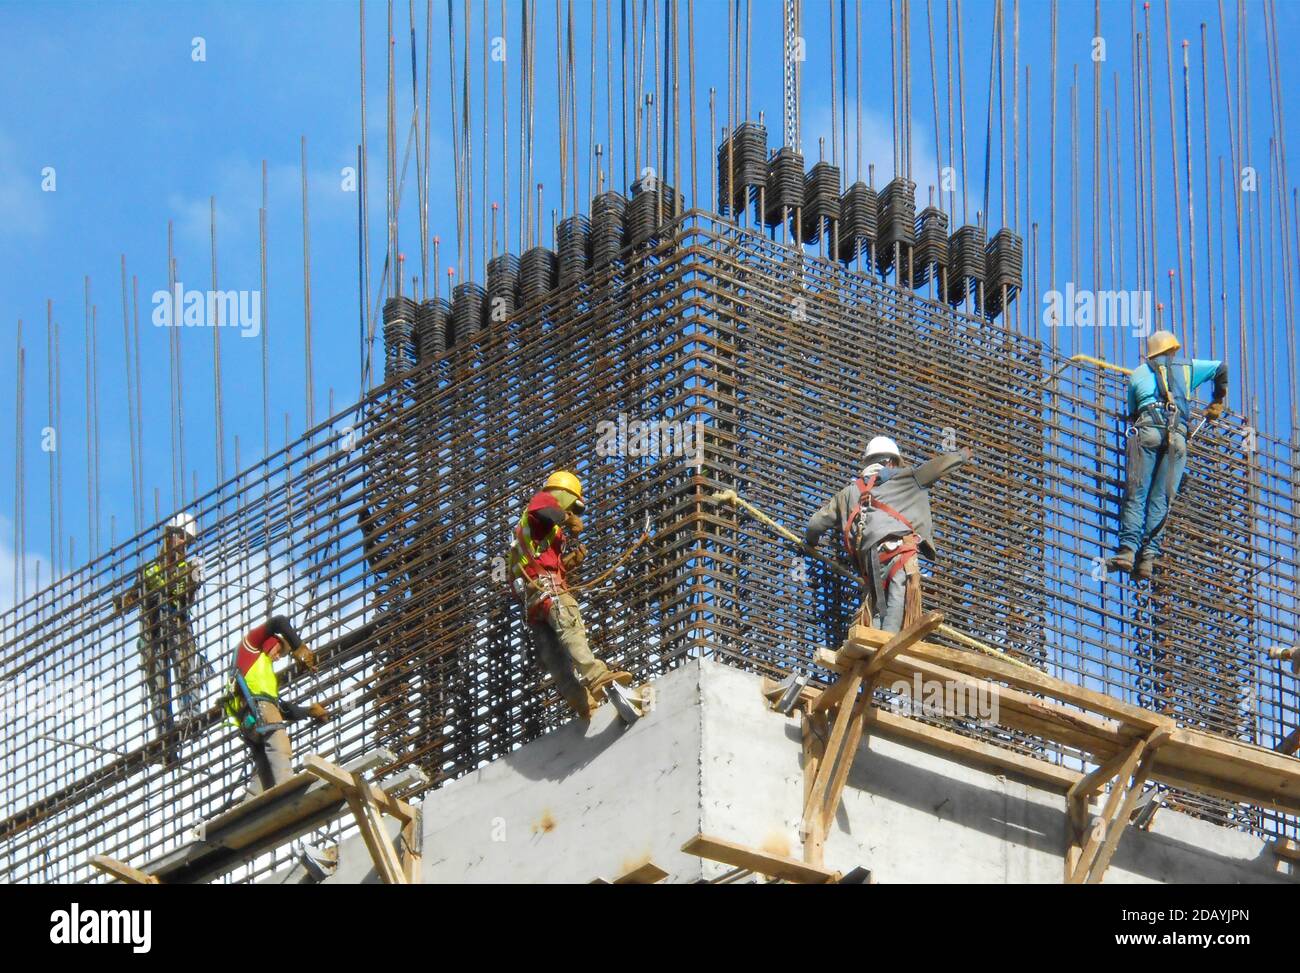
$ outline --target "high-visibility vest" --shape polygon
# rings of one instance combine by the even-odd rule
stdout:
[[[179,561],[173,568],[166,568],[157,559],[148,563],[142,571],[144,585],[150,594],[161,594],[171,602],[185,602],[190,590],[190,566],[185,560]]]
[[[244,682],[255,702],[264,699],[271,702],[278,702],[278,680],[269,656],[264,652],[259,652],[258,657],[243,676]],[[241,718],[246,719],[251,716],[256,723],[259,714],[248,714],[244,697],[235,677],[228,682],[226,689],[227,698],[224,711],[236,726],[241,725]]]

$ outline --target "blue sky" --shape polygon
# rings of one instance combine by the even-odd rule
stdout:
[[[315,417],[325,417],[331,388],[337,410],[354,400],[359,390],[357,196],[341,185],[360,138],[357,3],[268,1],[253,3],[0,3],[0,298],[0,378],[8,412],[16,404],[16,325],[21,318],[26,356],[25,464],[29,563],[49,560],[48,460],[39,443],[47,418],[46,300],[60,328],[64,533],[75,537],[78,562],[87,554],[84,276],[98,311],[98,388],[102,549],[114,515],[118,541],[131,534],[131,493],[120,280],[120,255],[139,280],[145,409],[144,478],[150,520],[157,486],[164,514],[172,508],[167,331],[149,326],[152,292],[166,286],[167,223],[174,220],[179,276],[188,288],[209,288],[209,198],[215,196],[220,287],[251,290],[258,288],[258,212],[263,158],[269,177],[268,339],[273,374],[272,445],[282,442],[285,412],[295,437],[305,424],[300,136],[306,136],[310,195]],[[1092,2],[1061,2],[1058,44],[1057,279],[1069,278],[1070,163],[1068,90],[1074,63],[1079,63],[1079,168],[1081,221],[1091,223]],[[1227,146],[1216,2],[1178,2],[1171,10],[1173,44],[1191,40],[1193,167],[1202,294],[1205,269],[1201,152],[1199,23],[1209,24],[1211,166]],[[1022,0],[1019,61],[1032,70],[1033,219],[1040,223],[1040,279],[1047,284],[1050,4]],[[261,342],[227,330],[221,335],[226,471],[233,472],[236,435],[243,467],[262,453]],[[891,176],[888,3],[863,2],[863,156],[877,165],[877,186]],[[446,0],[434,3],[431,233],[443,238],[442,267],[454,263],[455,212],[447,88]],[[195,474],[204,491],[215,482],[212,331],[183,329],[187,484]],[[962,2],[971,216],[981,204],[993,0]],[[385,5],[367,4],[372,296],[384,258]],[[726,2],[696,0],[700,200],[707,207],[713,139],[707,139],[709,86],[718,88],[719,115],[726,115]],[[1161,215],[1159,300],[1175,254],[1162,3],[1151,7],[1156,182]],[[1124,232],[1132,233],[1129,3],[1103,3],[1105,108],[1118,74]],[[816,160],[818,134],[830,136],[830,49],[826,3],[808,0],[803,23],[808,45],[803,107],[805,156]],[[771,147],[780,145],[780,7],[772,0],[755,0],[750,113],[765,109]],[[558,205],[553,3],[539,6],[536,167],[550,207]],[[912,3],[913,171],[922,205],[936,165],[925,2]],[[1268,141],[1272,131],[1262,6],[1249,4],[1247,42],[1251,152],[1269,206]],[[586,181],[589,4],[575,2],[582,181]],[[0,600],[11,597],[15,482],[9,474],[0,483]],[[411,119],[407,3],[396,12],[399,146]],[[1298,90],[1296,61],[1284,54],[1300,30],[1300,4],[1278,3],[1282,91]],[[1255,314],[1271,336],[1261,361],[1286,382],[1280,298]],[[408,277],[419,262],[413,166],[401,216]],[[489,150],[491,198],[499,198],[500,119],[493,114]],[[604,142],[603,51],[598,61],[597,141]],[[1137,288],[1131,242],[1115,286]],[[474,27],[473,98],[481,95],[481,33]],[[518,113],[518,64],[509,57],[511,130]],[[0,427],[0,454],[15,456],[13,420]],[[1080,278],[1090,280],[1091,236],[1084,225]],[[994,215],[1000,210],[996,127],[991,182]],[[946,2],[933,3],[936,43],[942,47]],[[508,0],[509,43],[517,41],[519,3]],[[1283,438],[1281,406],[1260,425]],[[511,182],[517,184],[517,135],[511,135]],[[1229,307],[1235,309],[1234,260],[1228,260]],[[1174,75],[1181,152],[1181,72]],[[417,6],[422,84],[424,7]],[[46,167],[54,168],[55,192],[41,191]],[[851,75],[848,96],[852,139],[856,106]],[[204,39],[206,60],[193,60],[195,37]],[[499,31],[500,1],[491,4],[493,34]],[[1022,127],[1021,194],[1027,168]],[[1118,348],[1131,365],[1136,346]],[[484,149],[474,146],[475,179]],[[603,49],[604,2],[597,9]]]

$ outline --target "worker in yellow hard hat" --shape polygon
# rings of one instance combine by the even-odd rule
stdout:
[[[566,582],[567,572],[576,570],[586,556],[586,548],[578,539],[583,527],[581,516],[585,508],[581,483],[574,473],[563,470],[553,472],[528,504],[515,529],[510,558],[512,580],[521,597],[528,626],[542,664],[552,676],[560,694],[581,718],[589,718],[612,680],[628,685],[632,677],[625,672],[611,670],[591,652],[579,607]]]
[[[1207,382],[1213,382],[1213,400],[1203,413],[1210,421],[1222,416],[1229,383],[1226,363],[1214,360],[1187,360],[1176,356],[1181,346],[1174,334],[1163,330],[1151,334],[1147,340],[1147,360],[1131,373],[1127,395],[1129,420],[1126,481],[1117,553],[1107,561],[1108,568],[1130,573],[1135,580],[1149,579],[1162,552],[1161,542],[1171,505],[1179,490],[1186,467],[1188,430],[1194,391]]]

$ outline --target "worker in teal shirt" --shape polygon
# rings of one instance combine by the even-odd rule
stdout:
[[[1228,376],[1226,365],[1220,361],[1175,359],[1180,343],[1170,331],[1157,331],[1148,338],[1147,360],[1131,373],[1127,395],[1130,426],[1128,435],[1126,484],[1117,552],[1106,564],[1109,568],[1130,573],[1135,580],[1149,579],[1161,552],[1161,541],[1172,502],[1179,490],[1186,465],[1188,432],[1193,392],[1206,382],[1213,381],[1213,402],[1205,410],[1205,418],[1212,420],[1221,417],[1227,392]]]

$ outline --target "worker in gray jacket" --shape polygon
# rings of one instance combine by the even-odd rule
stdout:
[[[918,554],[932,560],[936,557],[928,490],[933,484],[971,458],[969,448],[939,456],[917,466],[904,467],[898,447],[892,439],[878,435],[868,443],[866,465],[860,476],[841,490],[808,521],[803,542],[809,550],[815,549],[823,533],[833,528],[839,529],[846,552],[862,577],[868,592],[859,614],[860,622],[895,634],[921,614],[921,590]]]

